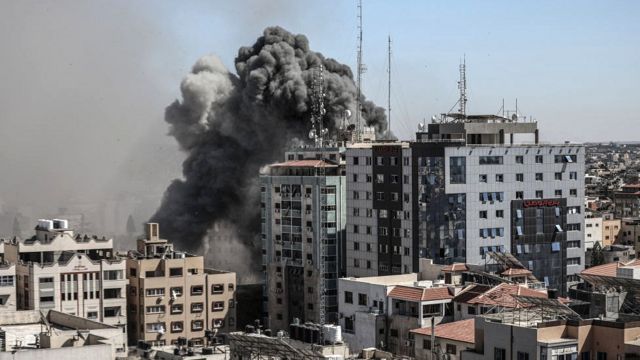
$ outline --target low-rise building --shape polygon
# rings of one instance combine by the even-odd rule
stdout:
[[[94,236],[76,234],[73,229],[69,229],[67,221],[60,219],[49,220],[41,219],[35,229],[36,234],[30,238],[4,243],[4,259],[11,264],[15,264],[16,284],[16,301],[18,309],[31,310],[53,310],[113,325],[118,325],[124,328],[127,321],[125,310],[126,300],[125,260],[117,257],[113,249],[113,240]]]
[[[603,217],[592,214],[587,214],[585,217],[585,250],[592,249],[596,242],[602,245],[603,225]],[[585,265],[589,263],[586,261]]]
[[[9,312],[14,312],[17,310],[16,291],[16,268],[15,264],[11,264],[4,262],[0,262],[0,313]]]
[[[520,284],[502,283],[496,286],[491,286],[479,284],[475,284],[468,286],[458,293],[453,299],[454,309],[454,317],[456,321],[472,318],[478,315],[501,312],[506,309],[516,309],[519,305],[513,296],[525,296],[539,298],[548,298],[546,290],[539,290],[529,289],[526,285]]]
[[[635,246],[636,252],[640,251],[640,217],[635,218],[625,218],[621,220],[621,227],[619,237],[619,242],[625,245]]]
[[[629,184],[623,185],[620,191],[614,193],[615,214],[617,218],[634,217],[640,217],[640,183],[633,184]]]
[[[604,214],[602,224],[603,231],[602,238],[602,246],[605,246],[619,243],[619,234],[621,230],[621,219],[612,217],[614,216],[610,213],[608,214]]]
[[[631,360],[640,358],[640,322],[604,320],[595,319],[591,320],[557,320],[545,322],[531,323],[516,322],[512,323],[504,323],[480,317],[475,320],[475,346],[473,350],[463,351],[461,360],[525,359],[620,359]]]
[[[0,332],[3,340],[0,345],[0,360],[19,359],[85,359],[100,360],[123,359],[127,358],[126,335],[119,326],[109,325],[53,310],[44,311],[40,310],[25,310],[12,313],[0,313]]]
[[[190,346],[201,346],[207,343],[205,334],[214,335],[218,332],[227,332],[235,330],[236,312],[235,300],[236,276],[233,272],[205,269],[203,256],[197,256],[174,250],[172,244],[159,236],[159,224],[150,223],[146,225],[146,238],[137,240],[137,250],[129,252],[127,262],[127,274],[129,285],[128,308],[129,316],[129,337],[131,342],[142,341],[154,346],[174,345],[181,338],[185,338]]]
[[[426,327],[415,329],[410,332],[414,335],[415,349],[415,359],[438,360],[445,358],[451,360],[456,360],[460,359],[461,353],[465,350],[473,349],[475,342],[475,329],[474,325],[475,319],[471,318],[454,322],[436,325],[432,328]]]

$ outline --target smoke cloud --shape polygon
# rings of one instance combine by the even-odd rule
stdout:
[[[285,149],[299,139],[305,139],[310,129],[311,86],[315,70],[322,64],[324,68],[324,79],[326,115],[324,121],[330,132],[337,127],[346,109],[356,112],[356,87],[350,67],[310,50],[308,39],[303,35],[295,35],[279,27],[268,27],[252,46],[240,48],[235,61],[236,74],[230,73],[216,56],[206,56],[198,60],[181,84],[182,101],[177,100],[166,108],[165,119],[170,125],[170,133],[188,155],[182,166],[183,179],[174,180],[166,191],[161,205],[151,220],[160,223],[161,234],[176,243],[178,247],[188,251],[202,250],[204,242],[214,265],[224,264],[241,273],[249,274],[260,268],[260,215],[258,176],[260,167],[282,159]],[[383,109],[362,97],[362,115],[367,124],[381,133],[386,129],[386,118]],[[228,253],[216,258],[216,248],[225,248],[235,241],[243,252],[250,251],[252,261],[240,260],[238,264],[229,263]],[[224,224],[224,236],[215,236],[220,224]]]

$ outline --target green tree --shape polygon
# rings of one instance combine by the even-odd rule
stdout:
[[[592,249],[591,264],[591,266],[595,266],[599,265],[604,264],[604,256],[602,248],[600,244],[597,240]]]

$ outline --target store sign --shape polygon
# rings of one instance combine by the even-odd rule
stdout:
[[[535,207],[556,207],[561,205],[560,201],[558,200],[524,200],[523,202],[523,206],[524,208]]]

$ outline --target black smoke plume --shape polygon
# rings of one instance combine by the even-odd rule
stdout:
[[[151,220],[160,223],[161,235],[175,243],[180,250],[195,251],[205,248],[214,262],[236,268],[229,269],[240,272],[253,271],[260,268],[260,207],[258,177],[260,168],[267,164],[282,160],[286,148],[300,139],[306,139],[310,129],[311,86],[315,71],[320,64],[324,65],[324,79],[326,115],[324,121],[330,132],[335,130],[347,108],[355,114],[356,100],[356,87],[350,67],[310,50],[307,38],[303,35],[294,35],[279,27],[268,27],[253,46],[240,48],[235,61],[236,74],[230,73],[216,56],[207,56],[198,60],[181,84],[182,101],[177,100],[166,108],[165,120],[170,124],[170,133],[188,155],[183,164],[183,179],[174,180],[166,191],[161,205]],[[386,128],[386,118],[383,109],[362,98],[363,118],[381,134]],[[228,242],[235,238],[240,245],[238,251],[248,251],[251,255],[235,263],[227,256],[216,258],[217,241]],[[224,235],[216,236],[218,224],[224,224]],[[230,228],[234,236],[228,237]],[[229,247],[226,243],[219,247]]]

